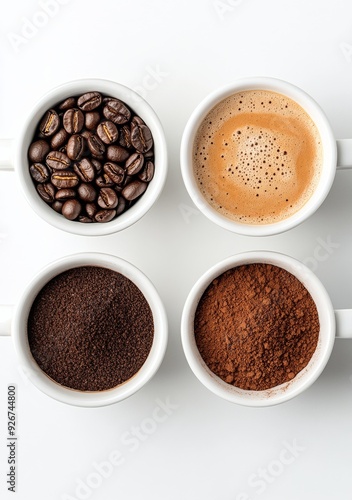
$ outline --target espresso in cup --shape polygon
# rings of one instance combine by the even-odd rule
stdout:
[[[197,131],[193,147],[193,165],[195,177],[199,189],[210,206],[227,218],[240,223],[262,225],[280,222],[290,217],[301,209],[308,201],[318,186],[322,168],[323,148],[318,128],[308,113],[292,99],[280,93],[269,90],[244,90],[231,95],[214,106],[203,120]]]

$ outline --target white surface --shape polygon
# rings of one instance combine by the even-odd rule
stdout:
[[[309,221],[285,234],[259,239],[238,236],[215,226],[194,208],[182,183],[179,165],[179,146],[183,128],[192,110],[209,92],[237,77],[260,75],[282,78],[302,87],[320,103],[329,118],[336,137],[352,137],[352,3],[347,0],[242,0],[117,1],[63,0],[55,13],[16,53],[8,39],[10,33],[20,34],[27,21],[43,11],[40,2],[19,0],[1,7],[0,137],[14,136],[28,111],[44,92],[67,80],[84,77],[109,78],[137,88],[154,108],[165,128],[170,157],[168,181],[159,201],[143,219],[124,232],[99,238],[86,238],[62,233],[43,222],[28,208],[12,173],[1,172],[0,197],[0,303],[14,303],[28,280],[44,265],[58,257],[78,251],[106,251],[129,260],[148,275],[164,300],[170,323],[170,341],[164,363],[152,381],[132,398],[108,408],[87,410],[68,407],[51,400],[27,383],[18,371],[11,338],[0,338],[0,500],[14,498],[6,489],[6,389],[9,382],[18,384],[18,477],[16,499],[21,500],[77,500],[77,481],[96,480],[94,464],[109,460],[114,449],[122,454],[124,462],[108,471],[99,488],[85,492],[85,498],[104,500],[126,499],[249,500],[350,499],[351,493],[352,341],[337,339],[330,361],[318,381],[301,396],[283,405],[265,409],[244,408],[222,401],[202,386],[191,372],[182,352],[179,329],[182,306],[192,285],[208,267],[231,254],[252,249],[271,249],[286,253],[306,262],[324,283],[336,308],[352,307],[352,172],[339,171],[327,200]],[[156,410],[167,397],[178,409]],[[141,426],[140,438],[129,435]],[[288,449],[295,443],[299,446],[293,454]],[[226,9],[220,17],[215,7]]]

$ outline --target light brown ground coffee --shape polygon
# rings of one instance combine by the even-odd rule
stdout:
[[[259,263],[239,266],[224,273],[212,281],[201,298],[196,311],[194,323],[195,340],[201,355],[210,370],[226,382],[245,390],[264,390],[277,386],[294,378],[308,363],[316,348],[320,329],[317,308],[309,292],[297,278],[282,268],[267,264]]]

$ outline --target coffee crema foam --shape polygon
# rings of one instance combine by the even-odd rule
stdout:
[[[209,204],[220,213],[235,221],[250,224],[268,224],[281,221],[291,216],[303,207],[315,190],[320,178],[323,154],[320,135],[316,125],[307,113],[295,101],[280,93],[264,90],[249,90],[234,94],[217,104],[208,114],[197,131],[193,153],[193,163],[195,176],[200,190]]]

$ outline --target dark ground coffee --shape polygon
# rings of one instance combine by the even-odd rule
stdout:
[[[143,294],[135,284],[123,275],[103,267],[87,266],[68,270],[52,279],[40,292],[33,303],[28,320],[28,338],[32,355],[42,370],[55,381],[64,386],[83,391],[100,391],[112,388],[131,378],[143,365],[150,351],[153,342],[154,326],[151,309]]]
[[[279,267],[261,263],[239,266],[224,273],[212,281],[201,298],[196,311],[194,323],[195,338],[200,354],[209,368],[225,382],[246,390],[266,390],[293,379],[308,363],[316,349],[320,328],[317,308],[310,294],[301,282],[294,275]]]

